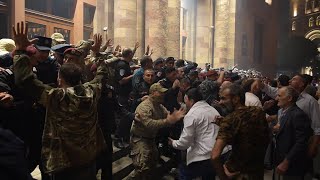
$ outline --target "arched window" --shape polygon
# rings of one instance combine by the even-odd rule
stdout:
[[[319,26],[320,26],[320,16],[318,16],[316,20],[316,25]]]
[[[314,25],[314,18],[312,16],[309,20],[309,27],[313,27]]]
[[[306,0],[305,5],[305,13],[307,14],[311,13],[312,9],[312,5],[311,0]]]
[[[292,31],[295,31],[296,29],[296,22],[294,20],[292,23]]]

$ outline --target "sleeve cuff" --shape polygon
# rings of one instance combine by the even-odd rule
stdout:
[[[172,143],[172,147],[175,149],[177,149],[178,145],[177,147],[177,140],[173,140]]]

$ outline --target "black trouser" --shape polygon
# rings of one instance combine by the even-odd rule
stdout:
[[[129,115],[125,115],[121,113],[120,115],[119,112],[117,116],[119,121],[118,124],[116,131],[116,135],[120,138],[122,138],[126,140],[129,140],[130,138],[130,131],[133,120],[133,117]],[[118,100],[119,104],[127,111],[130,111],[130,107],[128,102],[129,98],[128,96],[118,96]]]
[[[112,180],[112,158],[113,150],[111,134],[114,123],[114,111],[115,113],[114,99],[110,98],[108,98],[108,96],[104,94],[104,95],[100,97],[98,105],[98,121],[104,136],[104,139],[106,143],[107,147],[107,149],[102,152],[97,158],[96,170],[102,169],[101,170],[101,180],[105,180],[108,179]]]
[[[203,179],[201,180],[214,180],[216,175],[214,171],[214,168],[210,159],[201,161],[195,162],[193,162],[187,166],[185,170],[186,180],[191,180],[195,178],[200,177]]]

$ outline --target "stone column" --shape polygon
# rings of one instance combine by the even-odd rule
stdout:
[[[233,66],[234,65],[234,61],[235,51],[234,52],[235,44],[235,22],[236,4],[236,0],[217,0],[216,3],[216,7],[215,32],[215,36],[214,57],[214,61],[215,67],[222,67],[229,68]]]
[[[155,52],[153,56],[155,58],[159,57],[163,57],[167,55],[167,30],[168,24],[167,26],[168,6],[168,1],[170,0],[146,0],[146,28],[145,32],[146,46],[149,45],[155,50]]]
[[[146,48],[145,41],[145,20],[146,0],[137,0],[137,43],[138,41],[140,43],[140,47],[137,51],[135,55],[135,56],[140,57],[142,57],[145,52]]]
[[[83,34],[84,19],[83,21],[84,15],[84,5],[83,0],[77,0],[75,12],[74,17],[74,44],[77,44],[79,41],[83,39]]]
[[[106,0],[105,3],[105,10],[107,18],[106,19],[106,25],[108,28],[108,38],[110,38],[114,40],[114,0]]]
[[[208,0],[198,0],[197,5],[197,10],[196,39],[196,62],[203,68],[205,63],[211,63],[211,60],[209,59],[210,51],[209,47],[210,39],[209,41],[210,35],[210,14],[211,16],[210,9],[210,1]]]
[[[108,26],[105,24],[106,20],[105,20],[107,16],[106,17],[105,6],[105,0],[97,0],[96,2],[97,4],[95,13],[94,18],[93,24],[94,26],[94,33],[99,33],[103,35],[104,37],[103,27]],[[105,41],[105,38],[102,39]]]
[[[25,21],[25,0],[11,0],[11,4],[10,3],[10,1],[8,1],[10,5],[11,5],[11,22],[14,23],[11,25],[16,25],[18,22]],[[11,31],[11,28],[10,29]]]
[[[180,36],[181,38],[180,31],[180,14],[181,10],[180,9],[181,5],[181,1],[179,0],[169,0],[168,3],[168,12],[167,25],[168,29],[167,48],[167,56],[172,56],[176,58],[180,58]]]
[[[115,8],[114,15],[114,41],[115,45],[119,44],[123,47],[128,47],[133,48],[134,45],[137,40],[137,1],[135,0],[117,0],[115,1],[114,2],[114,10]]]

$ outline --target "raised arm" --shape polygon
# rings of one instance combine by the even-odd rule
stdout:
[[[14,40],[16,44],[16,47],[14,59],[14,67],[15,83],[19,88],[23,89],[23,92],[28,96],[46,106],[46,95],[52,87],[44,84],[39,80],[38,80],[36,76],[32,71],[33,65],[29,56],[28,56],[26,51],[28,46],[32,45],[35,40],[29,41],[27,37],[27,28],[24,24],[24,22],[21,22],[21,28],[18,22],[16,29],[13,27]]]

